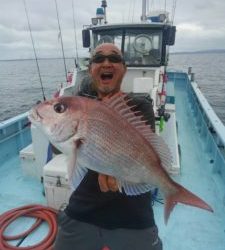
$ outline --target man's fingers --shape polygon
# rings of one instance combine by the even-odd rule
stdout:
[[[107,183],[110,190],[116,192],[114,191],[118,191],[118,184],[116,178],[111,176],[108,176],[108,178]]]
[[[109,189],[107,182],[108,177],[107,175],[99,174],[98,176],[98,180],[100,189],[102,192],[106,192],[110,190]]]
[[[114,178],[114,177],[101,174],[100,173],[98,177],[98,181],[99,183],[100,189],[102,192],[113,191],[113,192],[118,191],[118,184],[116,180],[116,178]]]

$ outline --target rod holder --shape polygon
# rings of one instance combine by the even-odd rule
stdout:
[[[192,72],[192,67],[188,67],[188,74],[189,76]]]
[[[191,75],[190,79],[192,82],[195,81],[195,73],[191,73]]]

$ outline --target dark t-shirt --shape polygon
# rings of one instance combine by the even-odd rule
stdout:
[[[125,228],[142,229],[154,226],[155,224],[151,201],[151,193],[149,192],[139,195],[129,196],[124,193],[110,191],[105,193],[100,190],[98,180],[98,173],[89,169],[86,175],[76,190],[72,194],[70,198],[69,203],[65,211],[68,216],[77,220],[92,224],[108,229]],[[130,96],[133,100],[129,102],[129,105],[136,105],[133,111],[140,111],[145,118],[154,131],[155,125],[154,113],[150,99],[144,96],[135,96],[131,93]],[[89,93],[88,95],[94,97],[93,93]],[[79,95],[83,95],[83,93],[79,93]],[[85,91],[85,97],[87,92]]]

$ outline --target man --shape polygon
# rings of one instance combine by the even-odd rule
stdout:
[[[157,228],[155,224],[153,212],[151,205],[151,196],[150,192],[134,196],[129,196],[118,191],[118,187],[116,179],[112,176],[108,176],[88,170],[81,183],[71,196],[67,208],[59,216],[59,229],[55,246],[55,250],[132,250],[162,250],[162,244],[158,236]],[[121,51],[113,44],[109,43],[105,43],[100,45],[96,48],[90,61],[89,73],[92,81],[91,89],[86,90],[87,94],[81,91],[80,95],[95,96],[100,100],[105,97],[109,97],[120,91],[122,80],[126,72],[126,66]],[[154,116],[151,103],[147,100],[143,101],[134,98],[130,104],[136,104],[136,111],[141,111],[154,130]]]

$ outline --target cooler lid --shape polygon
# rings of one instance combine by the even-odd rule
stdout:
[[[59,177],[61,177],[67,179],[67,156],[64,154],[61,154],[57,155],[50,161],[44,166],[44,176]]]

